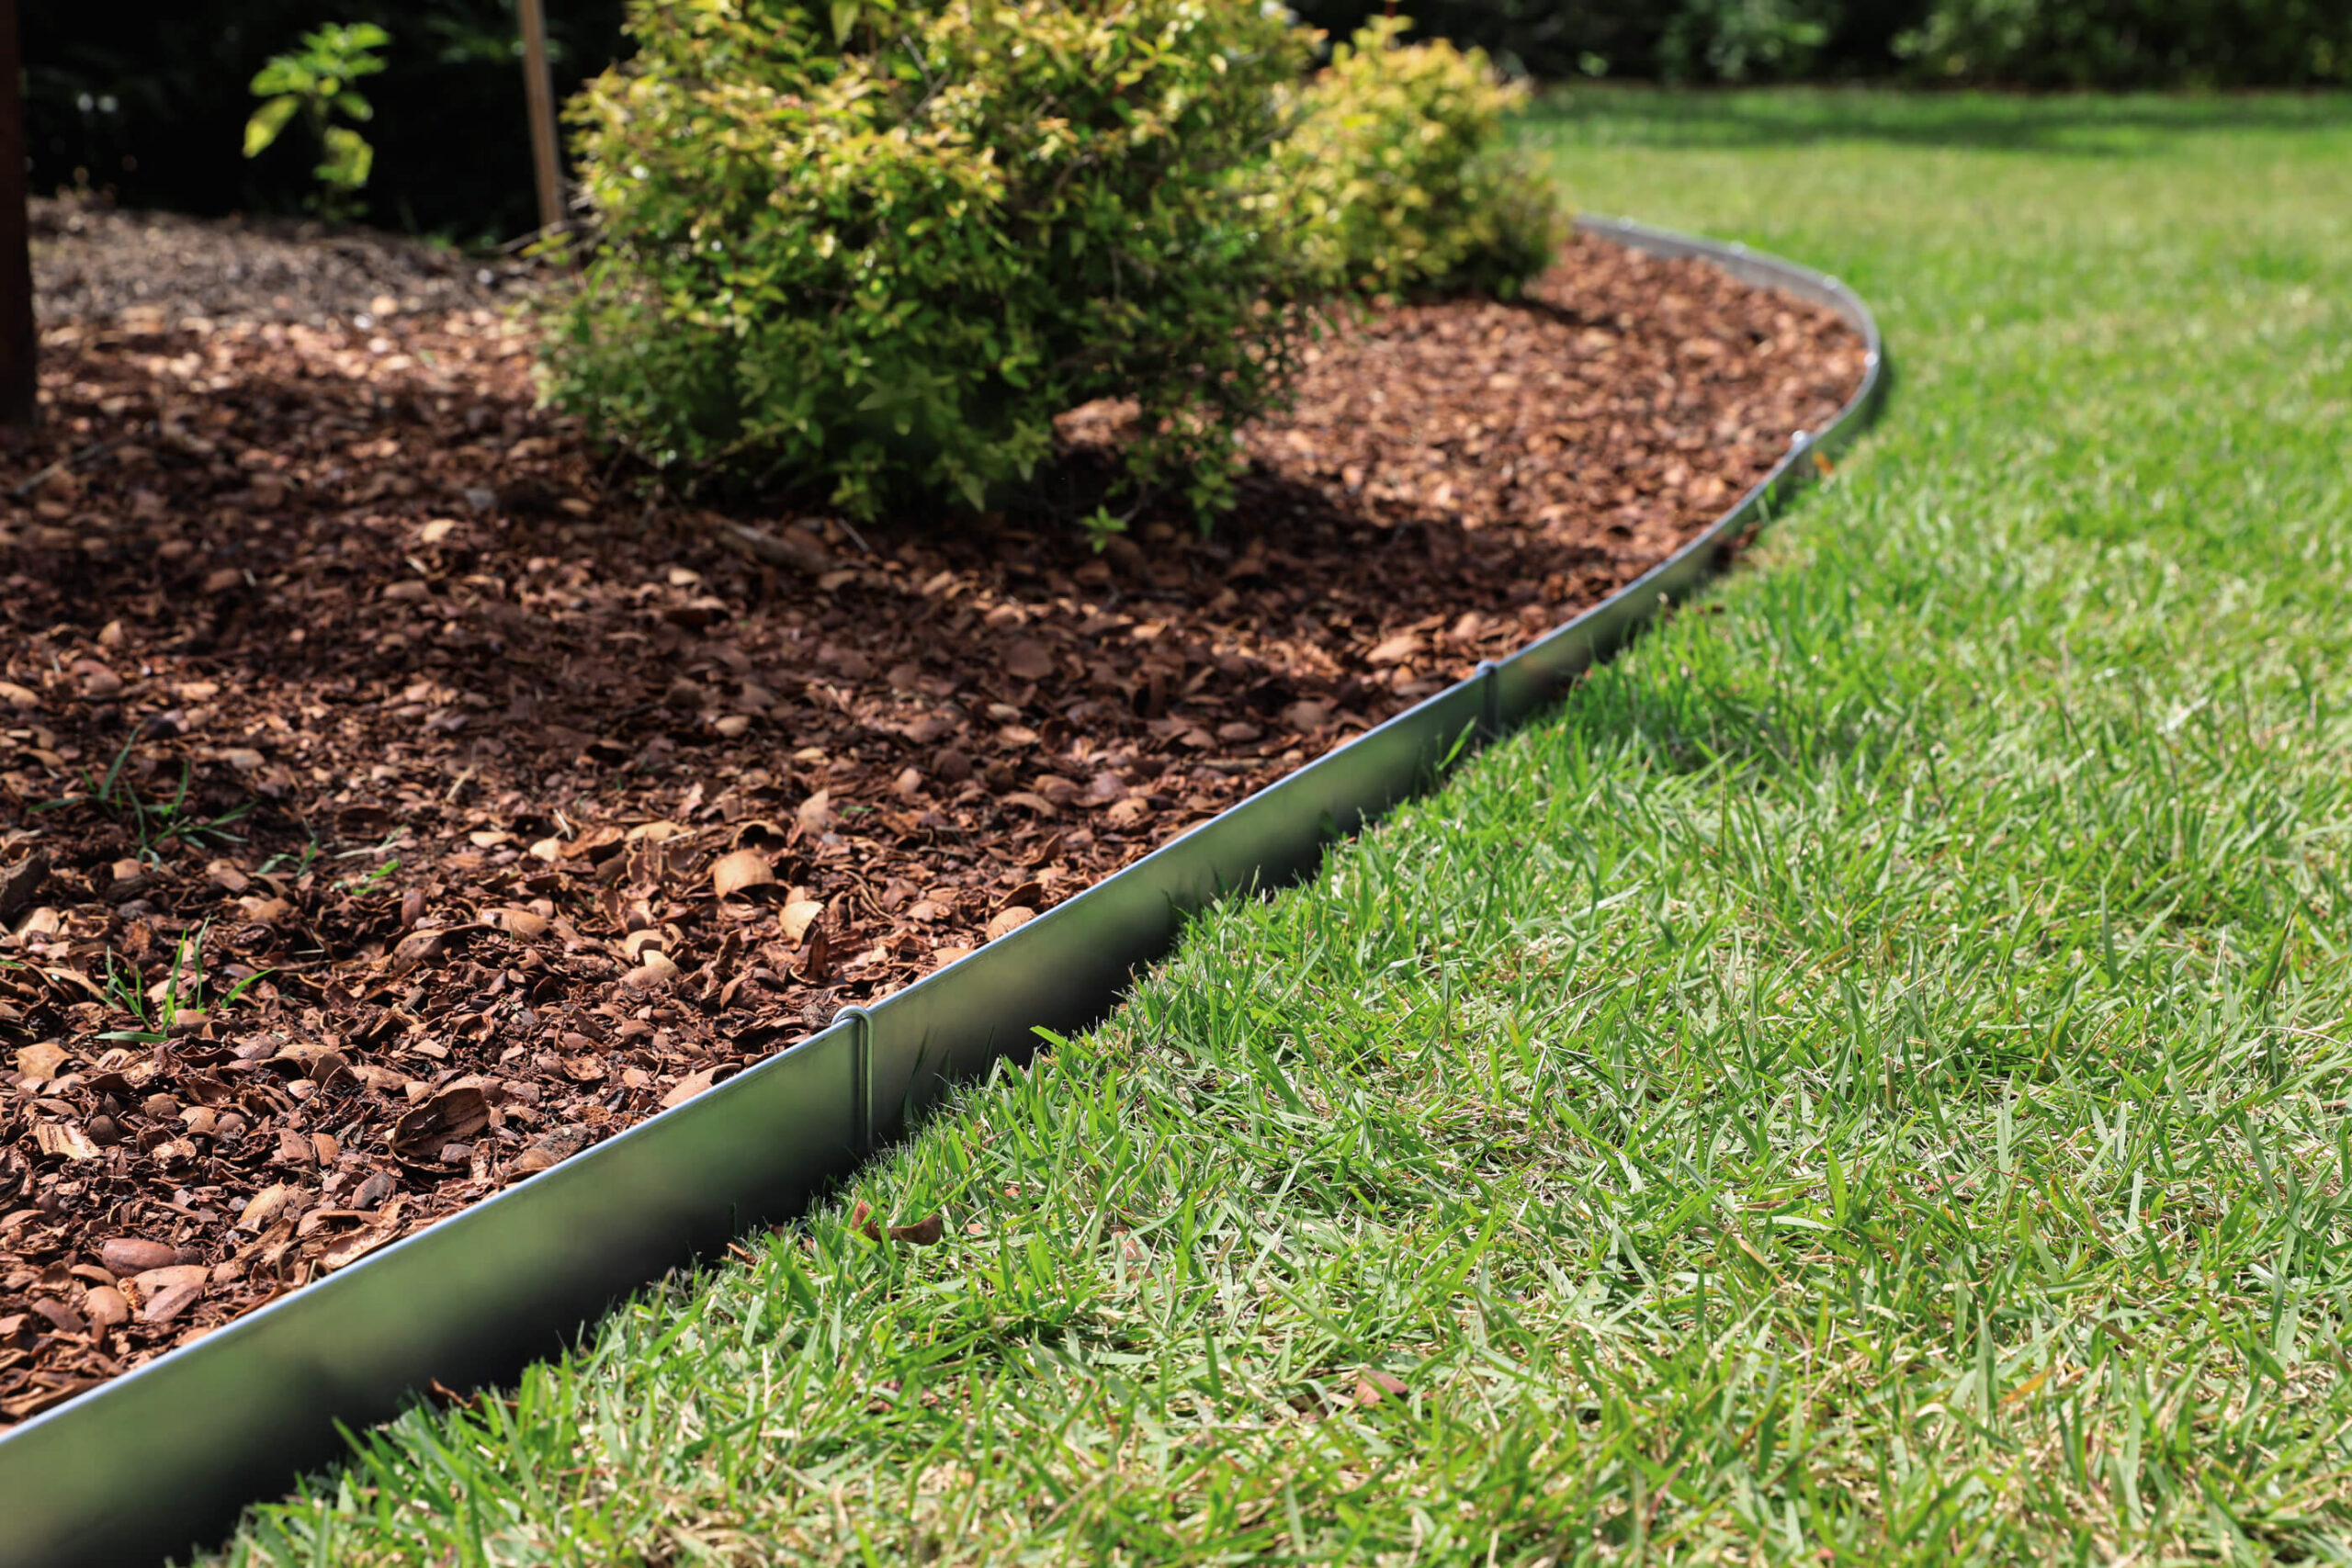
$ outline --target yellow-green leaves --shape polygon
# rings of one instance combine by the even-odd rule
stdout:
[[[1302,123],[1283,152],[1283,163],[1303,226],[1301,240],[1308,266],[1329,288],[1362,293],[1486,290],[1508,296],[1549,263],[1563,235],[1563,218],[1552,186],[1502,145],[1502,116],[1524,96],[1521,88],[1499,82],[1481,51],[1461,51],[1442,41],[1407,46],[1397,42],[1409,19],[1375,20],[1334,51],[1332,64],[1304,90]]]
[[[300,101],[292,95],[285,95],[265,101],[251,116],[244,130],[243,155],[249,159],[256,156],[273,143],[283,128],[300,109]]]
[[[1286,126],[1280,91],[1306,67],[1307,38],[1247,0],[1019,0],[1010,5],[880,0],[635,0],[629,16],[639,55],[589,85],[572,109],[583,182],[605,246],[548,340],[551,394],[595,427],[661,459],[798,486],[858,514],[923,496],[994,505],[1054,454],[1054,416],[1101,396],[1136,400],[1143,434],[1121,452],[1135,484],[1177,483],[1204,508],[1218,503],[1234,462],[1233,430],[1278,395],[1294,357],[1295,320],[1276,304],[1296,298],[1302,279],[1286,228],[1269,229],[1277,175],[1270,152]]]

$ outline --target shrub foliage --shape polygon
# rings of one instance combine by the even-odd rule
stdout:
[[[1918,74],[1932,79],[1991,81],[2038,87],[2117,86],[2148,83],[2204,85],[2352,82],[2352,5],[2343,0],[1934,0],[1917,27],[1894,38],[1893,51]]]
[[[2078,87],[2225,87],[2352,83],[2352,6],[2342,0],[1414,0],[1424,32],[1485,49],[1508,66],[1546,81],[1597,76],[1681,81],[1903,80]],[[1306,21],[1340,36],[1383,10],[1385,0],[1294,0]]]
[[[1525,93],[1523,85],[1503,83],[1480,50],[1460,51],[1443,40],[1403,46],[1397,38],[1412,23],[1400,17],[1374,19],[1333,52],[1332,62],[1305,89],[1305,115],[1282,153],[1287,186],[1305,222],[1300,239],[1308,273],[1328,287],[1367,293],[1487,291],[1507,297],[1552,261],[1563,234],[1557,198],[1548,179],[1502,142],[1501,116]]]
[[[1184,479],[1197,506],[1214,505],[1228,478],[1235,426],[1274,399],[1294,358],[1296,254],[1270,152],[1283,129],[1282,87],[1304,68],[1307,39],[1270,8],[1225,0],[632,0],[637,58],[593,81],[574,106],[582,175],[601,231],[599,251],[548,337],[550,396],[658,461],[723,465],[753,479],[830,489],[832,503],[862,515],[914,490],[980,504],[1047,456],[1054,415],[1097,397],[1132,398],[1142,412],[1128,463],[1142,479]]]

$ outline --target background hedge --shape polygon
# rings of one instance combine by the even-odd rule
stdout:
[[[1478,47],[1543,81],[1598,75],[1677,81],[1897,80],[1942,84],[2083,88],[2299,86],[2352,82],[2352,4],[2345,0],[1423,0],[1409,7],[1428,31]],[[1294,0],[1306,20],[1340,37],[1382,9],[1381,0]]]
[[[393,33],[390,72],[371,83],[378,161],[368,194],[373,221],[472,237],[518,233],[533,223],[512,0],[180,0],[167,7],[122,0],[21,6],[36,190],[74,183],[76,172],[130,202],[197,211],[300,209],[311,160],[296,138],[250,165],[236,156],[253,72],[304,28],[326,21],[375,20]],[[2352,0],[1409,0],[1424,33],[1486,49],[1506,66],[1547,81],[1603,75],[1685,81],[1866,79],[2058,87],[2315,85],[2352,83]],[[619,55],[621,0],[548,0],[560,91],[567,96]],[[1342,39],[1381,8],[1380,0],[1293,0],[1305,20]]]

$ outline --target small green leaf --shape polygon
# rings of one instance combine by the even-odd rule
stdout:
[[[299,98],[290,94],[270,99],[260,106],[246,122],[243,139],[243,156],[249,159],[256,156],[271,145],[299,107]]]
[[[331,127],[324,133],[326,156],[314,170],[315,176],[324,183],[342,189],[355,190],[366,185],[372,168],[373,146],[357,133],[345,127]]]
[[[860,0],[833,0],[831,10],[831,24],[836,45],[845,47],[860,15]]]
[[[281,55],[271,59],[255,73],[248,88],[255,96],[284,93],[300,94],[310,90],[315,85],[316,74],[291,57]]]

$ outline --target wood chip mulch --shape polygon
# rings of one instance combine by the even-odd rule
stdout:
[[[302,306],[302,257],[275,254],[271,310],[202,307],[206,276],[152,278],[182,315],[93,286],[145,253],[69,254],[51,224],[42,378],[48,425],[0,468],[0,1419],[4,1427],[603,1139],[1029,918],[1300,763],[1608,594],[1705,525],[1857,385],[1861,345],[1834,317],[1685,264],[1578,241],[1525,306],[1465,302],[1393,309],[1322,344],[1292,415],[1255,430],[1241,509],[1206,537],[1160,519],[1097,558],[1068,525],[1012,519],[869,528],[746,509],[724,516],[656,495],[533,406],[528,336],[456,283],[404,298],[399,256],[321,276],[383,295]]]

